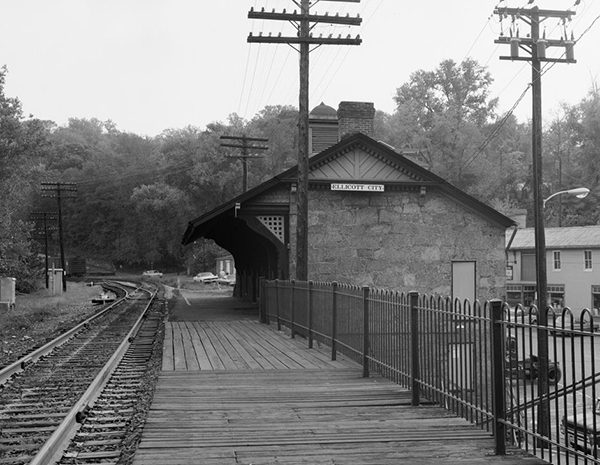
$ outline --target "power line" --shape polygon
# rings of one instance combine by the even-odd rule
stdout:
[[[268,142],[268,139],[264,138],[253,138],[244,136],[227,136],[223,135],[219,139],[226,140],[240,141],[240,144],[221,144],[222,147],[237,148],[242,149],[242,155],[229,155],[233,158],[241,158],[243,166],[243,192],[246,193],[248,186],[248,169],[247,165],[248,159],[255,158],[263,158],[260,156],[249,154],[250,151],[260,150],[268,150],[268,146],[260,145],[256,145],[255,142]]]
[[[460,167],[467,168],[476,158],[482,154],[484,150],[489,144],[495,138],[509,118],[514,112],[529,90],[532,86],[532,83],[529,83],[526,88],[517,99],[509,111],[505,115],[497,127],[484,141],[475,151],[471,157]],[[574,44],[577,44],[592,28],[596,22],[600,20],[600,16],[599,14],[576,40],[574,40]],[[541,76],[545,74],[559,62],[548,62],[544,67],[541,73]],[[566,54],[566,49],[560,57],[562,59]],[[510,84],[511,80],[505,88]]]
[[[311,14],[310,0],[293,1],[300,9],[300,14],[295,10],[288,13],[285,9],[281,12],[266,12],[263,7],[260,11],[251,10],[247,16],[252,19],[263,19],[287,21],[294,25],[297,32],[296,36],[264,36],[260,32],[258,37],[251,34],[248,38],[248,42],[280,44],[287,44],[297,49],[300,53],[299,74],[299,137],[297,199],[296,262],[296,279],[303,280],[308,280],[308,183],[309,133],[308,129],[309,109],[309,55],[311,46],[332,45],[359,45],[362,41],[359,36],[353,39],[349,36],[342,38],[340,34],[336,39],[331,33],[328,37],[314,37],[311,31],[315,24],[321,23],[347,25],[360,25],[362,21],[361,17],[352,18],[349,14],[345,16],[324,14]],[[333,0],[338,2],[349,3],[359,3],[361,0]]]

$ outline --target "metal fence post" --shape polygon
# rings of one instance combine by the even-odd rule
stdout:
[[[291,280],[290,297],[290,306],[291,318],[290,316],[291,322],[290,321],[291,330],[291,339],[295,338],[295,307],[294,303],[295,285],[295,280]]]
[[[492,330],[492,392],[493,406],[494,428],[495,450],[496,455],[506,455],[506,426],[504,422],[506,418],[506,402],[504,364],[503,338],[504,338],[502,303],[501,299],[494,299],[490,301],[491,308]]]
[[[368,286],[364,286],[363,289],[363,353],[362,357],[363,371],[363,377],[369,377],[369,330],[369,297],[370,289]]]
[[[275,299],[276,313],[277,325],[278,331],[281,331],[281,325],[279,299],[279,280],[275,279]]]
[[[308,320],[307,324],[308,328],[308,348],[313,349],[313,335],[312,326],[313,314],[312,295],[312,291],[313,281],[309,281],[308,284]]]
[[[419,332],[419,314],[418,301],[419,293],[415,291],[411,291],[409,294],[410,304],[410,317],[411,349],[411,376],[412,398],[412,406],[420,406],[420,390],[419,386],[420,378],[420,369]]]
[[[331,360],[335,361],[337,356],[336,344],[337,334],[336,322],[337,318],[337,291],[338,283],[334,281],[332,284],[332,324],[331,347],[332,350],[331,355]]]

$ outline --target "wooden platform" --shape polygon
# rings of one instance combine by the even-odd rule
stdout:
[[[344,359],[331,362],[327,348],[308,349],[302,340],[293,340],[269,327],[250,320],[240,321],[205,321],[168,323],[163,369],[140,445],[133,461],[134,465],[303,464],[460,464],[541,464],[545,462],[515,450],[503,457],[494,456],[492,435],[453,416],[444,409],[432,406],[410,407],[410,392],[381,377],[362,378],[360,366]]]
[[[203,321],[171,322],[167,323],[163,356],[163,370],[217,370],[278,369],[327,369],[358,367],[355,363],[340,356],[337,361],[330,361],[330,349],[308,349],[305,341],[300,339],[292,339],[255,320],[246,319],[235,321]]]

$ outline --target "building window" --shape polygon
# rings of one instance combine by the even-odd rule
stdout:
[[[592,269],[592,251],[590,250],[584,250],[584,270],[589,271],[593,270]]]
[[[560,271],[561,269],[561,255],[560,251],[554,251],[553,254],[553,270],[556,271]]]

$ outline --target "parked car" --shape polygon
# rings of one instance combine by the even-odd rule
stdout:
[[[595,453],[600,445],[600,432],[596,430],[600,425],[600,399],[596,399],[594,410],[589,410],[582,413],[580,412],[577,416],[573,415],[563,417],[561,426],[563,434],[566,436],[566,443],[576,449],[582,450],[591,453]],[[593,428],[596,423],[596,429]]]
[[[163,275],[164,274],[157,270],[147,270],[142,273],[143,278],[144,277],[157,277],[159,278],[163,276]]]
[[[197,275],[193,277],[193,281],[196,282],[204,283],[205,284],[217,282],[218,278],[218,277],[211,272],[202,272],[197,274]]]
[[[218,278],[217,282],[221,285],[223,285],[234,286],[236,282],[236,276],[234,275],[225,275],[225,276]]]

